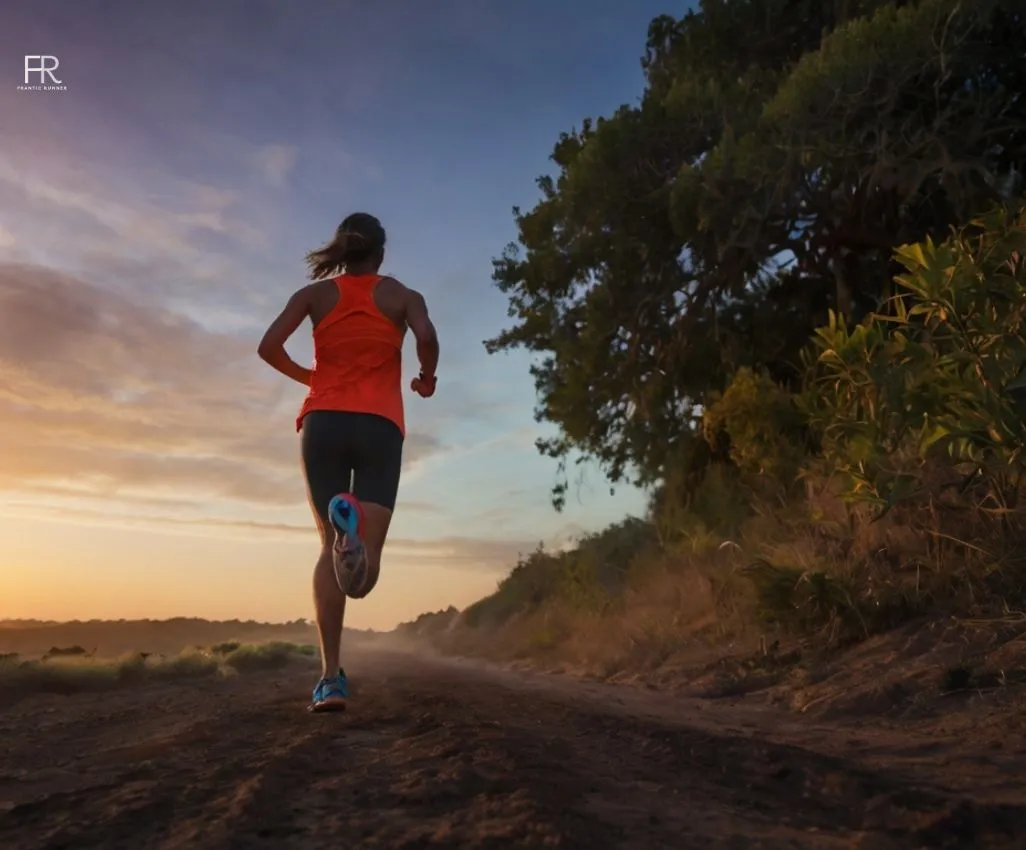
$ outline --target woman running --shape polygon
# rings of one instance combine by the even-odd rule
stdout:
[[[410,388],[426,399],[435,393],[439,343],[423,297],[391,277],[379,275],[387,235],[377,217],[355,212],[341,223],[332,242],[306,256],[312,283],[295,292],[264,335],[257,354],[276,370],[310,388],[297,420],[308,495],[322,541],[322,550],[314,571],[313,586],[323,668],[310,705],[313,711],[344,710],[349,691],[339,657],[346,598],[364,598],[378,582],[381,554],[397,498],[405,430],[401,377],[401,351],[407,328],[414,332],[421,369]],[[311,370],[300,366],[285,352],[285,343],[307,316],[312,322],[315,364]]]

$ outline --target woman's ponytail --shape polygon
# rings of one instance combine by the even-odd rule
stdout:
[[[332,241],[321,248],[307,254],[306,260],[312,280],[319,280],[344,271],[347,264],[364,261],[384,249],[385,233],[377,219],[365,213],[357,213],[348,217],[339,227]]]

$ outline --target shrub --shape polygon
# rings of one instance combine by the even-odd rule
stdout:
[[[767,376],[744,367],[735,374],[724,392],[715,394],[703,417],[703,435],[712,446],[724,437],[728,443],[729,456],[736,469],[750,481],[759,484],[772,481],[773,489],[789,490],[804,459],[804,419],[792,393],[779,386]]]
[[[44,654],[43,658],[73,657],[80,656],[86,656],[90,654],[86,649],[77,645],[69,647],[52,647]]]
[[[822,436],[825,460],[842,476],[849,499],[875,504],[882,512],[908,501],[934,500],[943,494],[969,498],[946,499],[945,505],[1008,521],[1017,510],[1026,461],[1026,221],[1026,212],[1012,218],[1000,210],[976,221],[938,246],[930,240],[900,248],[896,255],[906,271],[895,279],[899,291],[880,312],[850,331],[832,315],[829,325],[818,330],[806,358],[807,376],[800,404]]]
[[[243,645],[226,654],[224,660],[225,665],[239,672],[257,671],[281,668],[300,658],[314,658],[317,653],[316,647],[309,645],[300,645],[279,641],[273,641],[268,643]]]
[[[547,601],[558,600],[578,610],[600,611],[614,601],[627,580],[632,564],[639,555],[657,552],[659,546],[655,527],[649,522],[635,518],[629,518],[597,533],[583,537],[572,550],[550,554],[540,547],[525,558],[521,557],[508,575],[500,581],[495,593],[467,607],[462,622],[471,627],[502,625],[516,616],[534,611]]]
[[[317,647],[280,642],[258,646],[239,645],[225,656],[199,649],[191,649],[169,658],[155,657],[148,653],[133,652],[116,659],[102,660],[79,654],[36,661],[19,661],[17,654],[9,652],[0,658],[0,703],[7,703],[38,693],[68,695],[83,692],[105,691],[146,682],[191,680],[221,675],[227,667],[239,672],[259,671],[284,666],[292,661],[310,659],[317,655]]]

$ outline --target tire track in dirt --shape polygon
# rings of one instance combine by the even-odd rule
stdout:
[[[514,678],[418,659],[370,655],[352,666],[359,686],[348,714],[313,716],[303,710],[309,674],[245,677],[214,684],[143,688],[97,696],[25,701],[0,715],[0,846],[14,850],[44,848],[420,848],[554,847],[589,848],[873,848],[1009,848],[1026,846],[1026,808],[945,786],[942,768],[927,777],[919,755],[914,769],[877,751],[871,765],[794,740],[770,740],[751,724],[742,731],[726,721],[646,716],[565,684],[524,686]]]

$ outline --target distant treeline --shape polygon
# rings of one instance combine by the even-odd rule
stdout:
[[[316,642],[316,628],[304,618],[277,624],[235,620],[219,621],[183,617],[164,620],[73,621],[60,623],[28,620],[0,620],[0,653],[17,653],[23,656],[44,655],[56,647],[82,647],[85,652],[101,657],[115,656],[128,652],[144,652],[162,654],[177,654],[187,647],[237,641],[252,643],[271,641],[287,641],[302,645]],[[361,633],[358,630],[347,630],[347,634]]]

